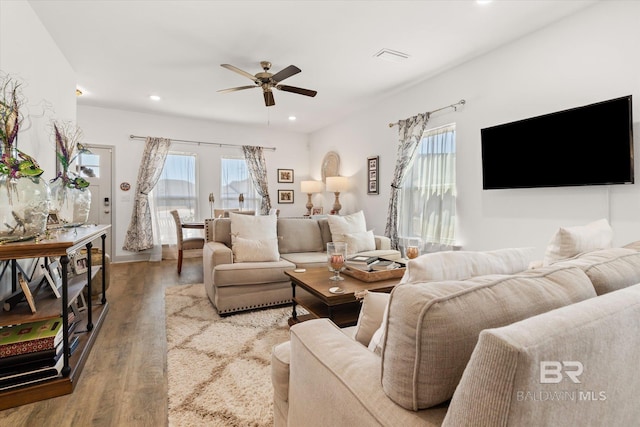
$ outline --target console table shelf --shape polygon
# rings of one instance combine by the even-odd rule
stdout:
[[[47,292],[42,291],[35,297],[36,312],[32,314],[27,304],[20,304],[8,312],[0,312],[0,326],[25,323],[61,316],[63,320],[63,344],[65,361],[61,377],[0,392],[0,410],[71,393],[76,384],[108,311],[105,288],[105,237],[111,225],[91,225],[55,231],[53,237],[45,240],[13,243],[0,245],[0,261],[8,261],[14,263],[20,259],[47,257],[60,257],[62,270],[61,298],[56,298]],[[72,277],[68,277],[69,256],[80,249],[86,248],[89,255],[95,239],[102,239],[102,266],[91,267],[90,256],[87,261],[90,267],[87,273]],[[68,318],[69,304],[81,294],[86,285],[89,289],[86,309],[80,312],[77,319],[79,323],[74,335],[79,337],[78,345],[73,354],[69,355],[70,336],[68,330]],[[91,299],[91,279],[98,273],[102,273],[102,302],[93,306]],[[12,268],[12,281],[16,281],[16,269]]]

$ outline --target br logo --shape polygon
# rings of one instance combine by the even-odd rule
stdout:
[[[581,383],[578,377],[583,373],[584,368],[582,363],[578,361],[540,361],[540,382],[544,384],[555,383],[560,383],[565,375],[567,377],[574,383]]]

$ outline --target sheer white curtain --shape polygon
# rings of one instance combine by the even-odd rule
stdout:
[[[221,160],[221,192],[220,190],[221,204],[223,209],[235,209],[239,208],[239,196],[242,192],[244,199],[243,210],[252,210],[259,212],[262,198],[256,191],[249,173],[246,161],[243,157],[223,157]]]
[[[185,222],[195,221],[199,218],[198,214],[197,191],[197,178],[196,171],[197,157],[195,153],[179,152],[170,152],[167,157],[163,171],[152,193],[152,204],[154,235],[159,236],[159,242],[163,248],[162,258],[169,258],[175,254],[177,241],[174,219],[170,213],[173,209],[177,210],[181,218]],[[184,230],[185,237],[189,237],[190,230]],[[198,231],[193,229],[194,235]]]
[[[456,184],[456,161],[455,124],[441,127],[425,131],[403,181],[399,199],[399,236],[406,238],[416,237],[421,239],[423,243],[422,252],[428,252],[451,249],[455,244]]]

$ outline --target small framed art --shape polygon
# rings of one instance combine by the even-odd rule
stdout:
[[[294,202],[294,190],[278,190],[278,203],[285,204],[293,204]]]
[[[46,226],[47,229],[52,228],[56,228],[60,225],[60,221],[56,212],[51,212],[48,214]]]
[[[277,170],[278,176],[278,183],[293,183],[294,181],[294,170],[292,169],[279,169]]]
[[[378,177],[379,161],[379,156],[373,156],[367,158],[367,194],[379,194],[379,181]]]
[[[85,254],[78,254],[73,258],[73,262],[72,266],[73,270],[76,275],[81,274],[88,271],[88,264],[87,255]]]
[[[322,215],[323,213],[323,207],[313,207],[312,210],[312,215]]]

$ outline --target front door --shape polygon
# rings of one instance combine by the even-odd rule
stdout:
[[[90,153],[84,153],[79,156],[76,167],[79,174],[90,183],[89,188],[91,192],[91,206],[88,221],[88,223],[103,224],[109,224],[113,226],[112,221],[112,207],[113,203],[112,190],[112,167],[113,147],[92,145],[87,144]],[[113,228],[112,228],[107,237],[105,242],[106,252],[113,256],[112,240]],[[95,247],[100,247],[102,242],[94,242]]]

